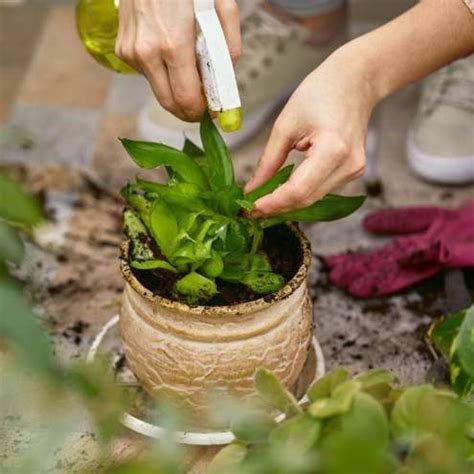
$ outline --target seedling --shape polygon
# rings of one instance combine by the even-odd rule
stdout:
[[[207,113],[199,126],[204,151],[189,140],[185,141],[183,150],[178,150],[163,144],[125,139],[120,139],[127,152],[140,168],[151,169],[164,166],[169,174],[168,182],[163,184],[142,179],[138,177],[123,188],[122,195],[129,205],[124,214],[124,227],[126,235],[131,239],[130,265],[137,270],[166,271],[179,276],[174,286],[174,297],[190,304],[206,303],[218,293],[218,281],[243,284],[256,294],[265,295],[279,290],[285,283],[283,276],[272,271],[272,266],[262,247],[264,229],[288,221],[330,221],[347,216],[360,207],[364,200],[363,196],[346,197],[330,194],[306,208],[259,220],[248,218],[245,211],[251,211],[257,199],[272,192],[289,178],[294,165],[285,166],[269,180],[249,193],[244,194],[243,187],[236,184],[233,165],[228,149],[210,117]]]

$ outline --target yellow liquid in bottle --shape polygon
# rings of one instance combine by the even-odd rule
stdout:
[[[124,73],[135,73],[136,71],[116,56],[115,51],[115,43],[118,32],[119,17],[118,6],[119,0],[78,0],[76,7],[76,25],[81,41],[87,50],[94,58],[98,62],[102,65],[117,72]],[[224,132],[232,132],[240,129],[242,121],[241,108],[218,112],[218,121],[221,128]]]
[[[135,73],[134,69],[129,66],[121,60],[115,54],[115,42],[117,35],[119,18],[117,6],[115,0],[79,0],[76,7],[76,24],[80,38],[86,49],[99,63],[109,68],[121,73]]]

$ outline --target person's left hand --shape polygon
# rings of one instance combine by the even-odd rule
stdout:
[[[247,192],[255,188],[270,178],[282,166],[292,148],[305,152],[305,159],[293,173],[287,182],[268,195],[257,201],[252,216],[258,218],[308,206],[332,190],[362,175],[365,168],[365,145],[367,126],[374,103],[370,86],[365,77],[364,70],[355,68],[350,56],[345,53],[343,48],[337,51],[303,81],[291,97],[275,123],[264,152],[259,162],[254,176],[245,188]]]

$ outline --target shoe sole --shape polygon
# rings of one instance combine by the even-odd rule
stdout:
[[[412,133],[408,132],[406,147],[407,150],[408,162],[412,170],[420,177],[428,181],[440,184],[468,184],[474,182],[474,155],[457,157],[445,157],[427,154],[418,148],[415,143]]]

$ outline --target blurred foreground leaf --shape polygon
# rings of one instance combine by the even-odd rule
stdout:
[[[35,197],[24,190],[21,184],[0,172],[0,218],[9,222],[26,226],[34,226],[40,223],[44,218],[41,207]]]
[[[256,388],[263,399],[272,407],[277,409],[289,416],[301,413],[302,410],[294,396],[288,391],[274,373],[264,368],[259,368],[256,373],[255,380]]]

